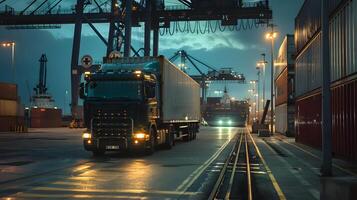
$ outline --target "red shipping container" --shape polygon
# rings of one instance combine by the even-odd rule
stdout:
[[[343,82],[335,83],[332,87],[332,124],[333,154],[337,157],[349,160],[357,160],[357,134],[356,130],[357,118],[357,78],[355,77],[354,79],[348,78]],[[296,141],[313,147],[320,148],[321,144],[321,93],[318,92],[308,96],[301,98],[296,101]]]
[[[32,108],[31,111],[31,127],[34,128],[44,128],[61,127],[62,123],[62,111],[61,109],[41,108]]]

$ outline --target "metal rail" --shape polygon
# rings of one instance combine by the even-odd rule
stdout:
[[[222,196],[226,199],[231,199],[232,189],[234,185],[233,183],[237,178],[236,174],[240,156],[245,159],[245,167],[246,171],[245,171],[247,187],[247,200],[253,200],[252,189],[251,172],[250,161],[249,148],[247,132],[245,131],[240,133],[240,137],[237,140],[222,169],[208,198],[210,200],[219,199],[223,199],[219,197]],[[226,190],[222,187],[225,182],[225,179],[229,177],[226,181],[228,181],[228,186]],[[228,165],[232,165],[232,170],[230,173],[228,170]],[[245,148],[244,157],[243,156],[241,150],[244,150],[241,148]],[[244,139],[244,147],[243,147],[242,142]]]
[[[227,192],[225,198],[225,199],[229,199],[232,189],[234,179],[234,175],[235,175],[238,162],[240,150],[242,142],[242,140],[243,136],[241,135],[239,144],[238,148],[234,162],[231,175],[230,178],[228,187]]]
[[[216,199],[218,193],[220,188],[222,185],[224,178],[224,177],[227,172],[228,166],[231,160],[232,156],[237,156],[240,154],[235,154],[235,150],[238,142],[238,138],[237,137],[237,141],[234,145],[223,167],[215,184],[208,198],[208,200],[212,200]],[[240,137],[240,142],[242,139],[242,134]]]

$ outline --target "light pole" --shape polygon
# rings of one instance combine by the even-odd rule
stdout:
[[[265,102],[265,87],[266,77],[265,72],[266,64],[268,63],[265,58],[266,54],[265,53],[261,54],[261,55],[263,59],[257,63],[257,67],[260,69],[262,69],[262,83],[263,87],[262,92],[262,111],[264,110]]]
[[[275,134],[274,133],[274,40],[277,36],[277,32],[274,31],[275,24],[270,24],[267,26],[271,28],[271,31],[266,34],[266,39],[271,41],[271,114],[270,124],[271,128],[271,135]]]
[[[322,0],[321,11],[321,22],[322,52],[322,64],[321,62],[322,70],[322,127],[322,157],[321,176],[332,176],[332,125],[331,102],[330,77],[331,73],[330,65],[330,61],[329,28],[329,0]]]
[[[7,47],[5,48],[11,47],[11,66],[13,74],[12,75],[13,82],[16,83],[15,73],[16,75],[15,66],[15,42],[11,41],[9,42],[2,42],[1,45],[3,47]]]

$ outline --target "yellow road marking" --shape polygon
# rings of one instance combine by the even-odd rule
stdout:
[[[270,179],[272,183],[274,188],[278,195],[280,200],[286,200],[286,198],[279,185],[277,181],[272,172],[268,166],[259,149],[250,133],[248,129],[247,131],[249,132],[247,134],[249,135],[256,150],[258,155],[260,158],[265,168]]]
[[[230,139],[229,139],[220,147],[218,151],[217,151],[203,164],[199,167],[193,172],[177,187],[176,191],[181,191],[185,192],[194,182],[208,167],[220,154],[225,148],[229,143],[232,140]]]
[[[148,197],[134,196],[115,195],[83,195],[59,194],[43,194],[25,193],[20,193],[15,197],[26,198],[42,198],[49,199],[54,198],[59,199],[57,198],[64,199],[148,199]]]
[[[91,193],[89,192],[98,193],[123,193],[142,194],[153,194],[172,195],[181,195],[182,193],[183,192],[173,191],[168,191],[152,190],[132,189],[93,189],[87,188],[89,189],[62,188],[42,187],[38,187],[33,189],[34,190],[39,191],[60,191],[79,192],[86,192]],[[200,194],[199,192],[186,192],[185,195],[195,195]]]
[[[302,148],[297,145],[293,144],[290,142],[284,141],[286,140],[281,139],[280,141],[281,141],[294,147],[315,158],[319,160],[320,160],[322,159],[318,156]],[[339,165],[334,163],[332,163],[333,167],[334,167],[348,174],[353,176],[357,176],[357,173],[355,173],[347,169],[346,169]]]
[[[91,184],[93,183],[84,181],[82,182],[70,182],[60,181],[56,181],[58,182],[49,183],[52,185],[67,185],[74,186],[89,187],[93,187],[97,185],[95,184]]]

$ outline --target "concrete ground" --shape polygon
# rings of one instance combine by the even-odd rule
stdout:
[[[53,129],[31,129],[29,133],[0,133],[0,198],[7,199],[158,199],[206,199],[233,144],[233,139],[240,128],[217,128],[203,127],[198,135],[198,139],[190,142],[178,142],[172,150],[159,150],[150,156],[143,156],[123,154],[110,154],[100,158],[94,158],[91,153],[83,150],[81,138],[81,130],[63,128]],[[319,199],[320,183],[319,169],[320,163],[318,151],[303,147],[294,143],[291,139],[279,136],[268,138],[259,138],[255,135],[252,135],[284,196],[288,199]],[[335,174],[339,176],[351,176],[340,164],[335,167]]]

